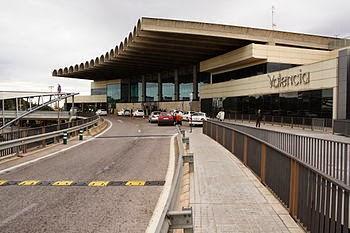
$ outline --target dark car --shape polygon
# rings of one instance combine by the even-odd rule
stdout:
[[[165,112],[161,112],[158,118],[158,126],[163,125],[174,125],[174,116],[169,113]]]

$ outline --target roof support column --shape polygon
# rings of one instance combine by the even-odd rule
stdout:
[[[193,68],[193,100],[198,100],[198,89],[197,74],[197,65],[194,65]]]
[[[163,100],[162,95],[163,97],[162,90],[162,86],[161,73],[159,73],[161,72],[157,73],[158,81],[158,101],[162,101]]]
[[[175,69],[174,72],[174,78],[175,90],[175,94],[174,92],[175,96],[174,97],[175,101],[179,101],[179,80],[178,73],[178,69]]]
[[[142,75],[142,102],[145,102],[146,100],[146,82],[145,75]]]
[[[127,102],[130,103],[131,101],[131,78],[128,78],[127,81],[127,86],[128,84],[127,91],[128,89],[127,94]]]
[[[6,100],[2,99],[2,125],[5,125],[5,113],[4,115],[5,107],[5,101]]]

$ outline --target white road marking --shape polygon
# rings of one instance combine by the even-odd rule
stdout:
[[[10,222],[14,220],[18,217],[26,212],[30,211],[32,209],[37,206],[39,205],[36,203],[34,203],[21,210],[12,215],[0,222],[0,227],[2,227]]]
[[[123,123],[123,121],[121,120],[116,120],[120,123]]]
[[[89,139],[75,145],[68,147],[52,153],[41,157],[36,159],[31,160],[20,164],[7,168],[0,171],[0,174],[3,174],[10,171],[18,168],[29,164],[34,163],[41,160],[46,158],[51,157],[60,153],[71,149],[86,143],[91,141],[106,133],[112,126],[112,122],[106,119],[104,119],[110,123],[110,125],[106,130],[95,136]]]

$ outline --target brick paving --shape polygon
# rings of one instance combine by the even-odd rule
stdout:
[[[194,210],[195,233],[238,232],[304,232],[289,215],[287,211],[282,205],[270,192],[266,187],[262,185],[255,175],[227,150],[219,144],[202,133],[202,128],[195,128],[193,133],[189,134],[190,140],[190,149],[194,154],[194,171],[191,178],[191,197],[190,204]]]

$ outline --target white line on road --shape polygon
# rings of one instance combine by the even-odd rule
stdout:
[[[123,121],[121,120],[116,120],[120,123],[123,123]]]
[[[39,158],[28,161],[11,167],[4,169],[0,171],[0,175],[10,171],[18,168],[29,164],[34,163],[43,159],[56,155],[60,153],[71,149],[86,143],[93,140],[106,133],[112,126],[112,122],[106,119],[105,120],[109,122],[110,125],[109,126],[106,130],[95,136],[87,140],[72,146],[60,150],[47,155],[43,156]]]
[[[2,227],[10,222],[14,220],[18,217],[26,212],[30,211],[32,209],[38,205],[37,203],[34,203],[21,210],[12,215],[0,222],[0,227]]]

